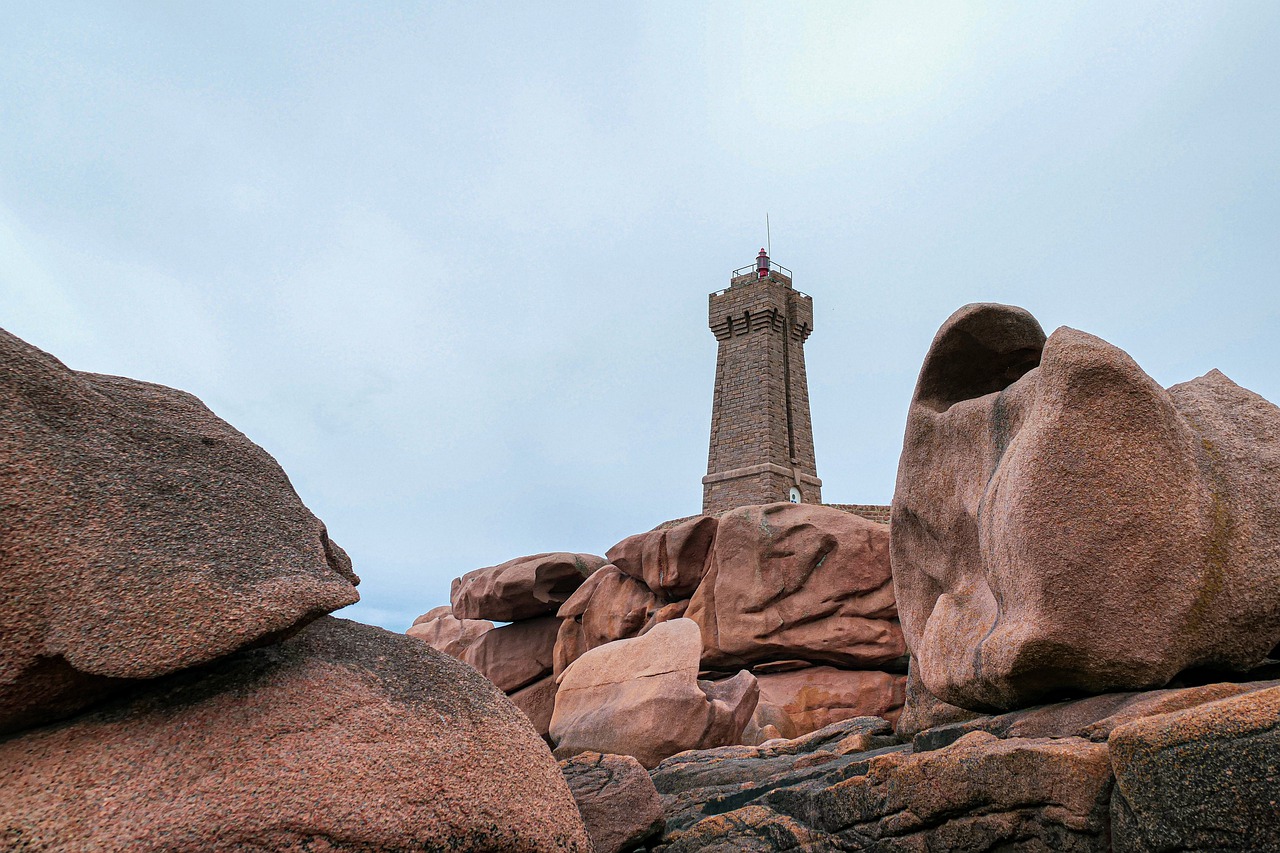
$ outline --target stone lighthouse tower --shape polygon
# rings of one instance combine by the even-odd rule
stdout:
[[[708,467],[704,482],[703,514],[715,514],[738,506],[783,501],[821,503],[821,480],[817,478],[803,346],[813,328],[812,299],[793,288],[791,272],[772,262],[762,248],[754,265],[733,271],[728,288],[709,295],[709,324],[718,344]]]

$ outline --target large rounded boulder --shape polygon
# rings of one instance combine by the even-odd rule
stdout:
[[[7,849],[129,851],[339,850],[586,851],[592,849],[576,807],[558,766],[526,718],[493,685],[466,666],[415,639],[326,616],[279,645],[241,652],[209,666],[145,683],[128,696],[62,723],[24,732],[0,743],[0,844]]]
[[[1163,686],[1184,669],[1207,667],[1245,670],[1262,662],[1280,638],[1280,409],[1215,372],[1166,391],[1121,350],[1093,336],[1063,327],[1047,338],[1031,314],[1010,306],[979,304],[962,307],[939,329],[923,365],[908,417],[892,513],[892,562],[901,622],[923,687],[939,699],[964,709],[1001,710],[1027,706],[1063,693],[1092,693]]]
[[[51,356],[0,329],[0,661],[0,733],[72,713],[134,680],[158,677],[290,634],[315,618],[358,600],[350,561],[301,502],[280,466],[263,450],[187,393],[137,380],[72,371]]]
[[[692,596],[686,615],[700,625],[704,646],[704,667],[729,669],[755,662],[794,659],[830,663],[853,668],[876,668],[893,663],[907,653],[898,623],[888,554],[889,534],[887,527],[830,507],[785,503],[740,507],[720,517],[706,575]]]

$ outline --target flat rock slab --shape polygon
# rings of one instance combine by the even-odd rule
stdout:
[[[1105,742],[1116,728],[1132,721],[1196,707],[1212,702],[1278,687],[1280,680],[1254,682],[1226,682],[1191,687],[1107,694],[1024,709],[994,716],[982,716],[969,720],[933,727],[917,733],[912,741],[916,753],[943,748],[972,731],[982,731],[1000,737],[1080,737],[1096,742]]]
[[[0,732],[40,724],[82,708],[130,680],[165,675],[289,633],[321,615],[357,601],[356,579],[347,556],[328,538],[324,525],[303,506],[282,469],[267,453],[187,393],[135,380],[77,372],[6,332],[0,331],[0,642]]]
[[[588,838],[560,770],[527,720],[494,686],[469,668],[411,638],[327,616],[280,645],[243,652],[209,666],[148,683],[131,696],[65,722],[26,732],[0,743],[0,848],[41,850],[150,851],[317,850],[590,851]]]

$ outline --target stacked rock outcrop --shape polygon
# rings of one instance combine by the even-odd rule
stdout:
[[[700,642],[698,625],[687,618],[662,623],[640,637],[617,641],[592,650],[573,663],[561,676],[549,732],[558,757],[566,758],[587,751],[632,755],[648,768],[675,752],[736,743],[755,709],[758,690],[755,678],[745,670],[733,678],[714,682],[698,681]]]
[[[1027,312],[1005,306],[964,307],[943,326],[929,352],[911,405],[892,516],[893,574],[911,659],[906,706],[895,730],[877,718],[840,721],[801,738],[680,753],[652,769],[667,820],[653,850],[841,850],[1270,851],[1280,849],[1280,685],[1276,532],[1280,522],[1280,410],[1216,372],[1166,390],[1147,378],[1124,353],[1086,334],[1062,328],[1047,338]]]
[[[606,560],[576,555],[592,571],[585,578],[566,570],[559,574],[562,594],[580,582],[559,607],[550,681],[525,700],[521,690],[502,680],[503,671],[481,653],[488,637],[523,623],[489,630],[467,619],[548,619],[518,605],[515,597],[536,586],[531,576],[522,585],[508,579],[502,604],[488,607],[486,595],[497,600],[497,576],[530,570],[553,555],[541,555],[470,573],[455,583],[452,611],[441,608],[423,616],[409,631],[472,664],[526,708],[561,756],[585,749],[623,751],[649,764],[682,749],[800,735],[845,718],[877,714],[894,720],[905,698],[905,645],[897,621],[889,563],[887,527],[836,509],[783,503],[735,510],[717,517],[702,516],[627,538],[608,550]],[[664,641],[668,655],[660,666],[674,691],[660,698],[651,690],[661,679],[627,687],[627,680],[649,679],[656,673],[648,644],[634,640],[650,636],[660,626],[681,621],[697,629],[691,640]],[[661,725],[663,702],[677,702],[691,719],[716,720],[699,732]],[[726,710],[708,716],[718,700]],[[558,723],[552,726],[547,707],[553,708]],[[671,628],[683,638],[690,628]],[[571,555],[554,555],[566,566]]]
[[[590,843],[560,771],[528,722],[489,681],[416,640],[324,615],[358,599],[350,561],[301,502],[275,460],[186,393],[131,380],[77,372],[0,330],[0,727],[0,845],[3,849],[137,851],[206,850],[588,850]]]
[[[605,564],[605,559],[591,554],[545,553],[518,558],[468,573],[452,582],[451,605],[434,609],[419,617],[407,633],[472,666],[507,694],[517,707],[525,712],[544,739],[547,735],[557,687],[553,673],[561,620],[555,614],[588,579],[594,577]],[[495,628],[494,621],[510,623]]]

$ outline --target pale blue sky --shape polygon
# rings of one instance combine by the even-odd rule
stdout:
[[[816,327],[807,349],[819,470],[830,502],[889,502],[907,401],[935,328],[965,301],[998,300],[1028,307],[1048,329],[1070,324],[1116,342],[1165,385],[1217,368],[1272,400],[1279,400],[1280,5],[1272,3],[419,3],[74,3],[0,4],[0,324],[78,369],[121,374],[188,389],[276,456],[361,573],[363,601],[346,615],[398,629],[447,597],[450,578],[474,568],[545,549],[601,552],[622,537],[700,508],[716,343],[706,327],[706,296],[756,255],[770,213],[774,254],[814,298]]]

